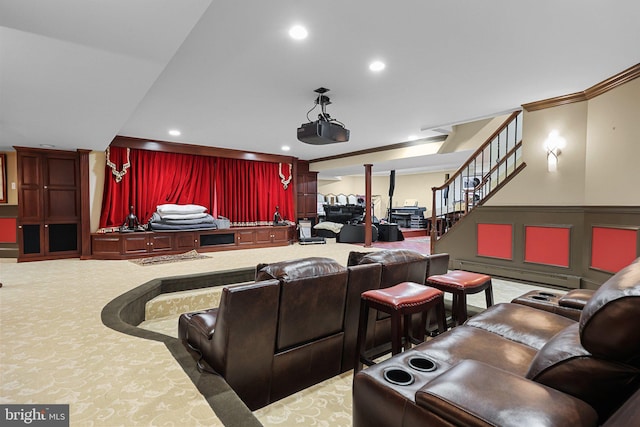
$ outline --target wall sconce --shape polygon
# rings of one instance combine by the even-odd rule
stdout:
[[[557,130],[552,130],[549,134],[548,138],[544,141],[544,147],[547,153],[547,167],[549,172],[557,172],[558,157],[561,153],[561,149],[565,148],[566,140],[560,136]]]

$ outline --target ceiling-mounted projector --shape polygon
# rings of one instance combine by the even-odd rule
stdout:
[[[322,145],[349,141],[350,132],[342,123],[330,117],[326,110],[326,105],[331,104],[330,99],[323,94],[330,90],[322,87],[315,90],[318,95],[315,101],[315,105],[307,113],[307,119],[309,119],[309,113],[319,105],[321,106],[321,112],[318,116],[318,120],[302,124],[297,130],[297,138],[302,142],[315,145]]]

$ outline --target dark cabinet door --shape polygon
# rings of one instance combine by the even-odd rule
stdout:
[[[19,260],[31,260],[50,257],[55,258],[71,257],[79,255],[81,246],[81,232],[79,158],[78,153],[49,150],[27,149],[17,149],[18,181],[19,185],[18,200]]]
[[[317,221],[317,172],[309,171],[307,162],[298,162],[297,187],[297,219],[310,219],[314,225]]]
[[[46,156],[45,161],[44,193],[45,210],[44,214],[48,221],[55,221],[74,222],[78,221],[80,216],[79,197],[79,190],[78,163],[76,155],[57,154]]]
[[[44,182],[42,174],[42,155],[33,153],[24,153],[19,151],[17,157],[19,168],[19,174],[18,178],[19,186],[19,194],[18,215],[19,221],[26,223],[31,222],[40,222],[44,219],[43,196],[43,192]]]

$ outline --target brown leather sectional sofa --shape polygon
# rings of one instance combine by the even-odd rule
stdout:
[[[577,321],[570,318],[576,313],[561,310],[566,316],[554,313],[553,304],[541,308],[519,303],[498,304],[469,319],[466,323],[355,375],[353,387],[353,413],[354,427],[465,426],[637,426],[640,418],[640,329],[640,258],[616,274],[587,299]],[[576,295],[574,301],[564,302],[579,308],[585,295]]]
[[[401,250],[389,250],[367,253],[352,253],[346,267],[329,258],[310,258],[258,265],[255,282],[225,287],[219,307],[201,312],[183,314],[179,321],[179,336],[200,360],[204,369],[211,369],[221,375],[251,410],[256,409],[353,368],[357,336],[360,295],[367,290],[390,286],[405,281],[424,283],[427,276],[446,272],[449,258],[448,253],[428,257],[413,251]],[[368,342],[370,347],[389,338],[390,320],[384,317],[376,318],[374,314],[370,319]]]

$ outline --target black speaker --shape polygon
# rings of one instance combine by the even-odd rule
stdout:
[[[395,183],[395,170],[391,170],[390,173],[389,193],[389,197],[392,197],[394,193]]]

